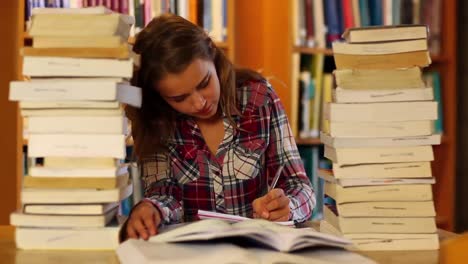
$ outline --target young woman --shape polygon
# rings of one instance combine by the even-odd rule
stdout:
[[[126,225],[122,229],[128,237],[148,239],[150,235],[155,235],[160,225],[196,220],[198,209],[266,219],[273,221],[304,221],[308,219],[315,204],[314,194],[304,169],[282,105],[272,87],[257,73],[247,70],[235,70],[232,64],[201,28],[178,16],[168,14],[156,18],[137,36],[134,51],[141,56],[140,67],[133,81],[134,85],[142,88],[143,98],[141,109],[127,108],[127,114],[132,123],[136,154],[143,171],[143,178],[145,185],[145,199],[133,208]],[[278,170],[280,176],[275,188],[267,190]]]

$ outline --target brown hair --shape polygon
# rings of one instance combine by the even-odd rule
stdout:
[[[238,113],[236,102],[236,86],[249,79],[264,80],[259,74],[245,69],[234,70],[232,63],[227,59],[222,50],[217,47],[205,32],[203,28],[197,26],[179,16],[171,14],[164,14],[152,20],[137,36],[133,50],[140,55],[140,66],[135,73],[132,80],[132,84],[142,89],[142,105],[140,109],[129,106],[126,109],[127,115],[132,122],[132,131],[135,153],[139,160],[158,151],[166,150],[167,139],[172,136],[175,126],[176,111],[170,107],[154,88],[155,84],[169,73],[176,74],[184,71],[194,59],[201,59],[213,61],[217,72],[220,84],[220,110],[224,112],[231,123],[236,127],[230,115]]]

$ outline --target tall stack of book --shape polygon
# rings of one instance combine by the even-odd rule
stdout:
[[[21,82],[10,82],[10,100],[19,101],[22,115],[29,118],[28,159],[42,159],[44,164],[31,166],[23,180],[21,194],[22,210],[11,214],[9,222],[16,227],[16,245],[23,249],[112,249],[118,246],[118,228],[115,221],[119,202],[132,194],[132,185],[129,181],[127,168],[121,161],[125,156],[125,142],[127,133],[127,122],[123,109],[124,103],[139,107],[141,103],[141,90],[127,83],[133,72],[133,63],[126,40],[133,21],[131,17],[106,12],[90,14],[86,9],[69,10],[59,9],[34,15],[29,33],[35,44],[22,50],[24,57],[23,74],[32,79]]]
[[[430,162],[434,159],[432,145],[440,144],[440,135],[433,133],[434,123],[438,116],[437,102],[433,101],[433,90],[422,81],[421,68],[428,66],[431,62],[427,45],[427,27],[420,25],[409,26],[356,28],[351,29],[344,34],[346,43],[333,43],[334,57],[337,69],[334,73],[337,87],[333,92],[331,101],[324,108],[325,125],[320,137],[325,146],[325,156],[333,162],[332,171],[320,171],[320,175],[325,181],[325,194],[335,202],[324,206],[324,220],[321,224],[321,231],[342,235],[352,240],[356,248],[362,250],[415,250],[438,249],[438,240],[431,184],[435,182],[431,170]]]

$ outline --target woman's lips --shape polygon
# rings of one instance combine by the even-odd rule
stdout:
[[[210,106],[204,108],[200,111],[196,113],[198,114],[207,114],[209,113],[211,109],[211,104]]]

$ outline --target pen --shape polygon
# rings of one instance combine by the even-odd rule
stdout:
[[[275,175],[271,184],[268,189],[268,192],[272,190],[276,185],[283,169],[284,168],[284,164],[282,164],[278,169]]]

